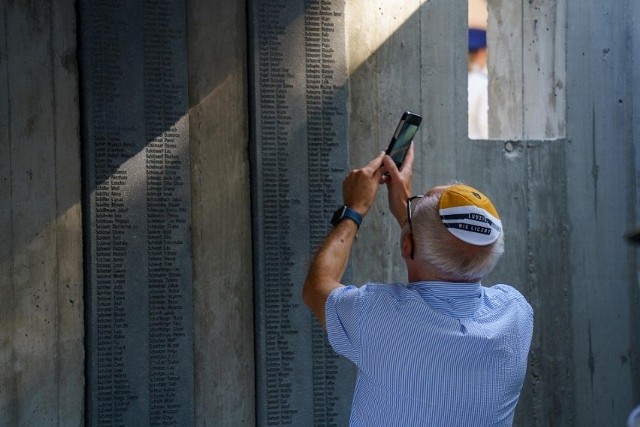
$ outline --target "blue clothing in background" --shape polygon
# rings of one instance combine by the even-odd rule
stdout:
[[[352,426],[511,426],[515,408],[524,380],[533,326],[533,312],[526,300],[516,289],[506,285],[484,287],[479,284],[427,282],[418,282],[405,286],[400,284],[388,285],[369,284],[358,288],[351,286],[336,288],[326,302],[327,337],[333,349],[357,365],[358,371],[350,422]]]

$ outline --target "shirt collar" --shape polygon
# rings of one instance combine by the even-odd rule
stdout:
[[[480,283],[459,283],[447,282],[422,281],[410,283],[408,287],[416,291],[431,308],[444,315],[459,318],[466,318],[473,317],[479,306],[483,292],[482,287]]]

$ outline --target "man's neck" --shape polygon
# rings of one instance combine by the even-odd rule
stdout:
[[[409,260],[407,263],[407,270],[409,283],[424,281],[450,282],[453,283],[475,283],[477,280],[470,281],[457,279],[447,275],[440,274],[427,266],[418,263],[414,260]]]
[[[412,261],[407,262],[408,282],[427,281],[450,281],[442,275],[438,274],[428,267],[415,262],[415,260],[410,260]]]

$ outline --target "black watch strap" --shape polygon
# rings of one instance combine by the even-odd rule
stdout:
[[[347,218],[355,222],[359,228],[362,222],[362,216],[356,211],[346,206],[342,206],[335,211],[331,220],[331,224],[335,226],[339,222],[344,219]]]

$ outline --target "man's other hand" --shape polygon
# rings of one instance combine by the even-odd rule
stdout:
[[[406,205],[407,199],[411,196],[412,188],[412,171],[414,160],[414,146],[412,142],[404,161],[400,169],[397,168],[392,158],[386,155],[383,159],[384,168],[388,172],[385,181],[388,191],[388,196],[389,208],[399,224],[402,227],[407,220]]]
[[[382,152],[367,165],[362,168],[352,170],[348,175],[343,182],[343,203],[350,208],[355,210],[363,216],[367,214],[375,200],[379,186],[383,181],[382,177],[384,170],[382,167],[385,154]]]

